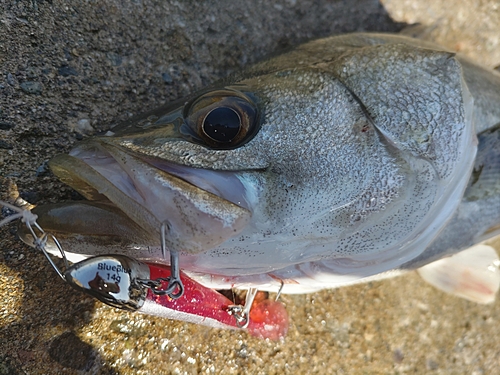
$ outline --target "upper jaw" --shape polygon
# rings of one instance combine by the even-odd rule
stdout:
[[[166,223],[168,228],[167,243],[170,249],[192,253],[199,253],[214,247],[241,232],[250,220],[255,202],[253,193],[236,172],[212,171],[182,166],[163,160],[134,153],[112,144],[105,139],[96,138],[73,149],[69,155],[60,155],[50,161],[50,167],[59,178],[91,200],[109,200],[149,234],[158,235],[162,223]]]

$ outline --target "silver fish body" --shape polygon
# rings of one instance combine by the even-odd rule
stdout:
[[[494,177],[481,178],[482,187],[473,186],[477,180],[477,133],[485,140],[496,137],[495,126],[500,123],[500,76],[436,46],[403,36],[372,34],[353,34],[312,41],[287,53],[258,64],[219,84],[118,126],[107,136],[95,137],[76,147],[70,154],[57,156],[50,164],[53,172],[92,202],[77,202],[39,208],[40,225],[55,234],[68,252],[85,255],[115,252],[164,263],[159,247],[159,230],[162,222],[168,224],[167,246],[172,250],[181,252],[180,267],[208,284],[257,285],[264,289],[277,289],[282,279],[287,281],[284,292],[299,292],[343,285],[395,269],[412,269],[470,246],[481,239],[500,222],[500,206]],[[495,158],[494,145],[480,147],[480,164],[488,165],[489,157]],[[493,177],[498,168],[493,160]]]

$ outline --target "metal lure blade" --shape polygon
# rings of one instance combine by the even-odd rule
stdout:
[[[89,258],[78,263],[67,269],[64,276],[67,282],[73,287],[90,295],[111,306],[127,310],[135,311],[141,308],[146,300],[147,292],[147,287],[142,284],[139,280],[149,279],[150,273],[149,268],[146,264],[126,256],[120,255],[105,255]]]

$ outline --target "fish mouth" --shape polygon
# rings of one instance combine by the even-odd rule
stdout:
[[[180,165],[164,160],[138,154],[97,138],[78,146],[67,155],[58,155],[49,162],[51,170],[64,182],[79,192],[87,199],[116,207],[135,224],[134,232],[139,227],[144,232],[140,238],[149,237],[149,242],[140,245],[159,246],[160,230],[163,223],[167,228],[167,246],[169,250],[192,254],[200,253],[213,248],[241,232],[250,220],[255,202],[255,196],[239,172],[216,171],[194,168]],[[64,230],[59,224],[58,231]]]
[[[126,254],[136,259],[153,263],[164,263],[164,269],[154,265],[155,270],[168,270],[169,257],[163,258],[160,248],[160,230],[163,223],[167,223],[168,232],[166,238],[167,250],[193,254],[208,250],[241,232],[250,220],[255,202],[255,193],[238,172],[216,171],[188,167],[128,151],[95,138],[78,146],[68,154],[58,155],[48,163],[56,176],[83,195],[87,200],[65,202],[36,207],[32,212],[38,216],[37,222],[45,232],[53,234],[62,246],[62,252],[51,237],[47,238],[44,248],[48,252],[58,256],[62,253],[70,262],[77,263],[91,256],[113,254]],[[216,303],[228,305],[233,304],[214,289],[200,285],[183,274],[186,297],[180,300],[165,298],[162,307],[149,301],[141,311],[170,318],[185,320],[220,328],[236,328],[234,317]],[[268,330],[262,322],[251,322],[250,333],[258,336],[269,337]],[[23,222],[19,224],[18,233],[22,240],[31,246],[34,242],[31,233]],[[281,324],[276,334],[284,335],[288,326]],[[154,280],[162,275],[152,275]]]

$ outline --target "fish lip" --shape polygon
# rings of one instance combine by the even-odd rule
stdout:
[[[170,175],[177,177],[197,188],[211,193],[246,210],[253,211],[253,204],[247,199],[238,199],[239,195],[236,194],[221,183],[217,183],[219,178],[231,180],[236,183],[241,183],[237,177],[242,171],[221,171],[198,168],[187,166],[166,160],[160,159],[145,155],[128,152],[151,166]],[[241,187],[244,191],[243,183]]]
[[[69,155],[81,160],[91,167],[95,169],[91,162],[92,160],[109,158],[108,161],[116,162],[116,158],[109,150],[114,147],[158,170],[180,179],[189,184],[195,188],[211,193],[228,202],[236,205],[251,212],[255,203],[249,198],[245,198],[245,186],[239,179],[238,174],[244,171],[222,171],[191,167],[166,160],[139,153],[129,149],[108,142],[108,139],[101,139],[97,138],[76,147],[70,151]],[[92,152],[101,152],[93,157],[85,156],[86,152],[90,145]],[[232,190],[230,185],[225,185],[224,182],[229,182],[238,185],[240,185],[238,189],[233,186]],[[238,191],[243,191],[243,194],[234,194]],[[105,173],[101,173],[103,178],[107,178]],[[126,176],[125,170],[120,171]]]
[[[218,191],[211,192],[193,183],[187,178],[182,179],[145,162],[138,157],[119,146],[103,142],[98,139],[83,143],[71,151],[69,155],[58,155],[48,164],[56,176],[90,200],[109,201],[147,233],[148,239],[146,246],[159,246],[160,232],[163,225],[167,227],[166,245],[169,250],[190,254],[197,254],[205,252],[238,235],[250,224],[253,212],[246,203],[257,202],[256,195],[253,191],[255,185],[249,184],[248,192],[244,181],[236,174],[228,173],[230,184],[227,188],[227,180],[219,179],[220,174],[216,172],[199,172],[209,174],[211,179],[207,184],[221,187]],[[253,201],[246,197],[247,193]],[[203,183],[204,174],[200,179]]]

